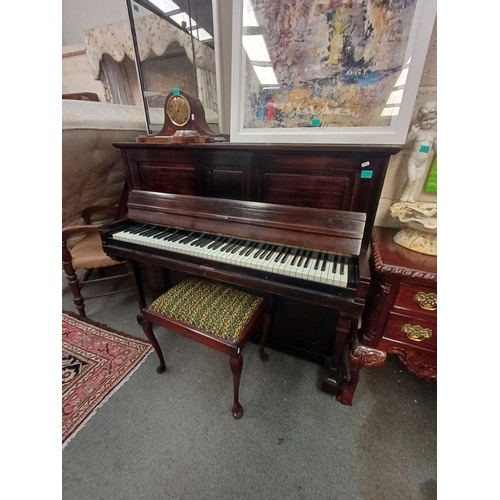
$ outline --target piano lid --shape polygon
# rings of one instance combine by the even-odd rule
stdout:
[[[137,190],[133,190],[129,195],[128,208],[128,217],[139,222],[148,222],[211,233],[303,248],[340,254],[359,255],[366,218],[364,213],[283,205],[227,199],[212,198]]]

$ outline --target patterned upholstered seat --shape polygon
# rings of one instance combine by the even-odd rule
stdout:
[[[267,301],[263,298],[222,283],[204,278],[189,276],[159,297],[148,307],[143,309],[143,329],[156,351],[160,360],[157,372],[162,374],[165,370],[165,363],[161,349],[154,335],[152,325],[159,325],[169,330],[183,335],[229,355],[233,378],[234,393],[233,416],[240,419],[244,411],[238,397],[243,360],[241,350],[256,328],[264,320],[260,356],[263,361],[267,361],[268,357],[264,350],[270,319],[267,307]]]

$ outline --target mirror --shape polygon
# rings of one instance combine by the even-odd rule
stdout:
[[[217,96],[216,71],[212,0],[127,0],[127,7],[132,35],[138,79],[141,90],[149,135],[157,134],[162,128],[164,121],[164,105],[165,99],[174,87],[198,97],[203,104],[206,121],[214,133],[219,133],[219,114]]]

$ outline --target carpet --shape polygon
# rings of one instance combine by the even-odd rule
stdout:
[[[87,422],[107,399],[122,386],[152,351],[152,347],[149,342],[121,333],[114,331],[105,325],[101,325],[88,320],[81,320],[72,314],[63,311],[62,316],[62,438],[63,448]]]

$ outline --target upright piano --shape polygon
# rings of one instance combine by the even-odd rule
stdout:
[[[163,284],[152,270],[162,269],[175,273],[200,275],[230,283],[269,296],[273,305],[273,320],[269,335],[269,346],[323,365],[321,390],[338,396],[349,380],[348,359],[349,344],[361,323],[370,284],[369,241],[390,156],[398,152],[399,148],[388,146],[357,147],[353,146],[233,144],[229,143],[193,144],[115,143],[115,147],[121,149],[127,175],[128,198],[122,206],[122,216],[100,230],[104,251],[114,259],[129,261],[141,283],[141,269],[147,269],[154,296],[161,293]],[[144,293],[141,289],[139,307],[145,305]]]

